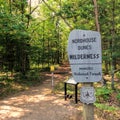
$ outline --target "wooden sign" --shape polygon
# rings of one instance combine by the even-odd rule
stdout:
[[[74,30],[70,33],[69,37],[68,46],[68,53],[69,61],[71,66],[72,74],[76,82],[96,82],[101,80],[102,74],[102,69],[101,46],[101,40],[100,33],[95,31],[83,30]]]

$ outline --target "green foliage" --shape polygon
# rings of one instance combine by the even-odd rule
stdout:
[[[120,78],[120,72],[118,71],[115,75],[119,80]]]
[[[98,109],[110,111],[114,111],[119,110],[119,109],[113,106],[106,105],[104,104],[96,103],[94,104]]]
[[[14,5],[14,2],[9,2],[11,3],[6,2],[5,4],[4,1],[0,7],[3,9],[0,12],[0,26],[2,29],[0,31],[0,45],[1,61],[2,67],[1,67],[4,71],[4,69],[8,70],[13,71],[13,70],[22,72],[24,74],[29,68],[29,63],[28,56],[29,52],[28,51],[30,46],[28,44],[30,37],[30,35],[26,29],[26,26],[24,22],[23,21],[23,17],[21,20],[21,14],[14,13],[14,10],[12,9]],[[17,7],[16,9],[19,11],[19,10]]]
[[[22,85],[24,86],[22,86],[14,81],[13,79],[7,79],[9,78],[5,79],[6,78],[2,79],[4,78],[0,78],[0,92],[1,90],[0,95],[0,99],[1,99],[7,96],[12,95],[23,90],[26,90],[27,88],[27,86]]]
[[[55,87],[54,91],[57,92],[64,92],[64,82],[59,82],[61,83],[58,83]],[[67,84],[67,94],[74,94],[74,88],[75,90],[74,85]]]
[[[0,95],[0,99],[10,95],[12,95],[16,93],[27,89],[32,86],[37,86],[41,84],[43,80],[40,76],[40,74],[38,70],[33,70],[29,71],[25,74],[27,75],[24,75],[20,73],[14,73],[14,76],[12,77],[11,78],[9,72],[7,76],[5,75],[0,75],[3,77],[0,77],[0,92],[1,90]]]
[[[60,83],[56,85],[54,91],[57,92],[64,91],[64,84],[65,83],[61,82]]]
[[[63,3],[61,7],[60,14],[66,19],[69,21],[70,26],[72,26],[74,30],[75,28],[78,29],[94,29],[94,14],[93,10],[94,12],[93,7],[94,9],[93,4],[93,3],[89,1],[83,1],[75,0],[77,1],[71,0],[72,1],[63,2]]]
[[[111,94],[113,91],[112,90],[107,88],[108,87],[100,87],[102,88],[97,88],[96,90],[96,94],[97,102],[103,102],[107,100],[109,100],[109,98]]]
[[[15,81],[18,82],[18,83],[29,87],[30,86],[35,86],[41,83],[42,81],[41,77],[40,79],[40,74],[38,70],[31,70],[27,72],[26,75],[24,75],[20,73],[16,74],[15,77]]]
[[[117,95],[117,99],[119,100],[120,103],[120,93],[118,93]]]
[[[98,1],[99,9],[99,20],[101,31],[102,38],[103,54],[103,62],[104,60],[106,65],[105,70],[106,71],[108,72],[108,66],[113,66],[111,67],[116,68],[116,64],[120,57],[120,53],[118,51],[120,50],[120,46],[118,49],[118,47],[120,43],[119,29],[118,25],[119,27],[119,22],[120,14],[119,14],[120,12],[118,8],[120,3],[120,1],[116,1],[114,4],[114,1],[110,1],[108,0],[103,2],[103,0],[101,2],[100,0]],[[107,7],[106,5],[107,3]]]
[[[26,0],[0,0],[0,58],[0,70],[15,71],[22,72],[23,76],[25,76],[30,67],[34,64],[43,66],[47,64],[48,69],[51,64],[60,64],[68,59],[66,51],[67,44],[69,32],[73,29],[77,29],[96,30],[94,8],[93,1],[79,0],[53,0],[45,1],[41,2],[39,6],[32,7],[27,4]],[[114,60],[114,65],[115,67],[120,57],[120,34],[120,13],[119,9],[120,1],[116,1],[115,6],[113,5],[115,1],[105,0],[107,1],[102,0],[98,0],[99,14],[100,31],[102,36],[103,56],[103,60],[105,64],[104,69],[105,72],[109,72],[111,65],[112,60]],[[114,31],[114,36],[113,34]]]

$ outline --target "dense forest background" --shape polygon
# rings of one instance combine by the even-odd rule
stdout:
[[[96,110],[102,110],[100,114],[100,118],[103,117],[110,120],[116,120],[120,119],[120,0],[0,0],[0,99],[4,98],[20,91],[27,90],[32,86],[40,85],[43,80],[48,79],[45,72],[50,72],[50,66],[55,67],[55,70],[58,70],[59,66],[64,64],[68,64],[67,48],[68,38],[70,31],[74,29],[91,30],[100,32],[101,36],[102,46],[102,65],[103,77],[102,81],[95,83],[94,84],[96,92],[96,101],[94,104],[98,109]],[[64,91],[64,86],[63,82],[65,79],[65,77],[61,78],[63,81],[56,85],[54,91]],[[75,89],[70,86],[68,89],[70,93]],[[68,76],[61,70],[63,75],[68,78]],[[49,79],[51,79],[50,75]]]
[[[88,1],[84,0],[40,0],[36,1],[30,0],[0,0],[0,72],[11,72],[11,76],[15,72],[19,72],[25,76],[27,72],[31,69],[36,68],[48,68],[52,65],[61,64],[68,61],[66,49],[67,47],[68,36],[71,30],[75,29],[79,29],[99,31],[101,35],[102,42],[103,74],[111,74],[113,79],[114,79],[114,72],[115,74],[117,71],[119,76],[120,54],[120,9],[119,11],[120,5],[120,0],[89,0]],[[112,79],[112,86],[114,89],[114,81]]]

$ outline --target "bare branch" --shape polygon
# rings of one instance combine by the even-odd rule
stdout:
[[[28,14],[32,14],[39,6],[40,3],[41,5],[42,1],[43,0],[40,0],[38,5],[31,10],[30,9],[30,13]]]

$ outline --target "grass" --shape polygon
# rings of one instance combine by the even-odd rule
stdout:
[[[120,110],[120,108],[114,106],[110,106],[105,104],[98,103],[94,103],[94,105],[98,108],[102,110],[110,111],[114,112],[112,111],[116,111]]]
[[[100,119],[101,117],[101,120],[119,120],[120,116],[120,108],[116,108],[116,107],[103,104],[101,104],[95,103],[96,109],[95,107],[95,112]]]

